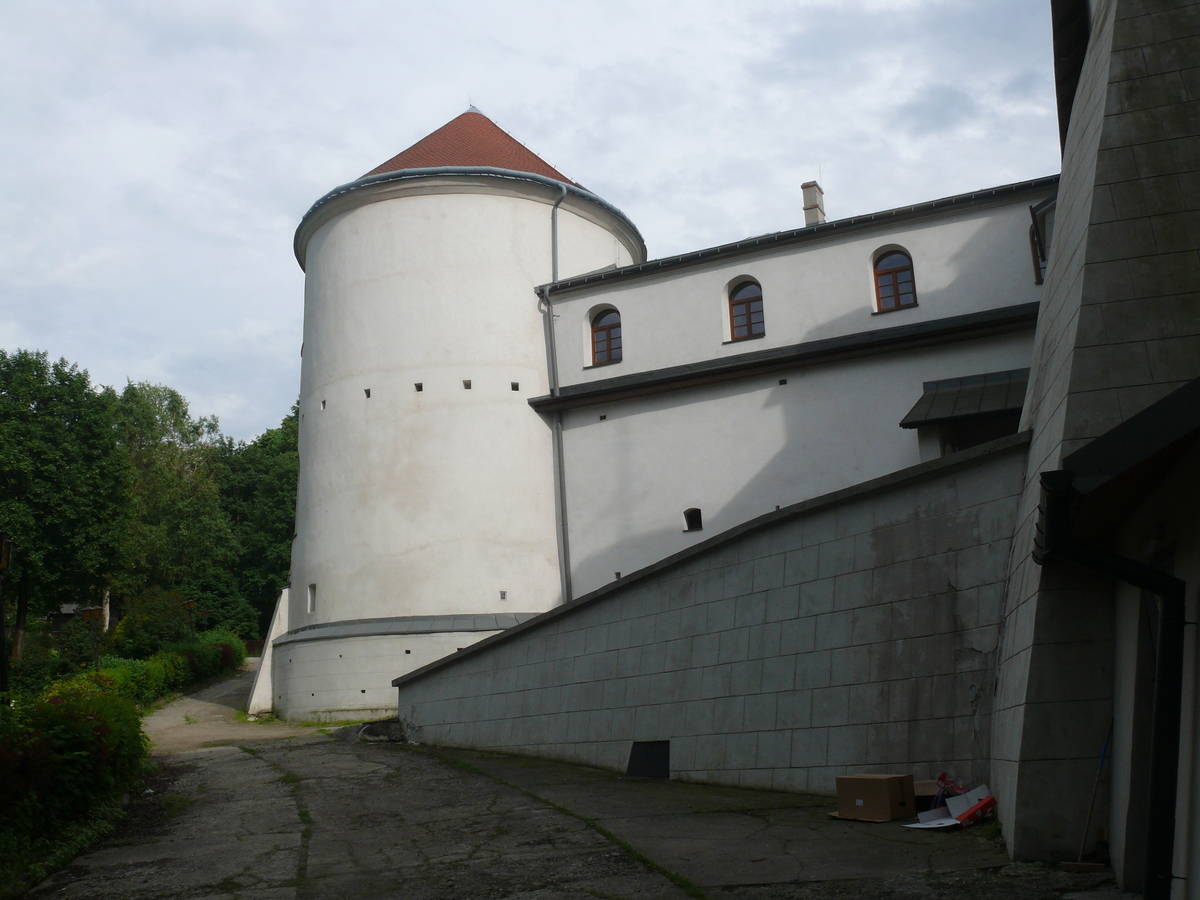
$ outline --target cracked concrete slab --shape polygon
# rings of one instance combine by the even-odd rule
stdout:
[[[1069,876],[1044,866],[1008,864],[996,841],[977,829],[953,833],[912,832],[899,827],[832,820],[828,798],[622,777],[614,773],[529,758],[384,743],[342,743],[312,728],[236,721],[250,681],[244,676],[162,709],[147,721],[161,769],[114,836],[29,893],[34,900],[309,900],[364,896],[413,900],[502,897],[523,899],[622,898],[629,900],[815,900],[851,896],[868,900],[913,896],[938,900],[976,896],[1024,900],[1051,900],[1112,887],[1107,876]]]

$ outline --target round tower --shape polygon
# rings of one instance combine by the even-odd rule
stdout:
[[[371,172],[326,194],[308,211],[297,230],[294,249],[306,276],[300,407],[300,475],[290,583],[272,631],[272,705],[285,718],[326,718],[394,712],[393,678],[550,608],[561,601],[552,429],[526,402],[548,392],[547,349],[535,287],[559,277],[643,261],[646,249],[636,229],[620,212],[563,176],[473,108]]]

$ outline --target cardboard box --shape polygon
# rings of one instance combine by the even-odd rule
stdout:
[[[918,813],[932,808],[933,801],[940,789],[937,780],[919,780],[914,782],[914,789],[916,805],[916,812]]]
[[[838,808],[838,818],[877,822],[884,822],[916,816],[913,779],[911,775],[864,774],[836,777]]]

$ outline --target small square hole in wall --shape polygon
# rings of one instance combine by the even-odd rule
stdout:
[[[615,579],[619,580],[621,576],[621,572],[619,571],[615,571],[614,574]]]
[[[411,654],[411,650],[410,649],[406,649],[405,652],[405,654]]]
[[[466,379],[462,382],[464,390],[470,390],[472,387],[472,383],[470,379]]]
[[[602,414],[600,415],[599,416],[599,421],[604,421],[607,419],[607,415]]]
[[[781,385],[786,385],[789,381],[785,378],[781,379],[779,379],[778,384]]]
[[[326,400],[322,399],[320,403],[320,407],[323,411],[324,410],[326,409]]]
[[[510,382],[511,390],[515,392],[519,391],[519,382]]]
[[[670,764],[669,741],[649,741],[645,742],[632,742],[626,774],[631,777],[668,779],[670,775]]]
[[[499,593],[499,600],[507,600],[507,591],[501,590]]]
[[[364,389],[365,398],[370,399],[371,395],[371,389],[369,388],[365,388],[367,389]]]
[[[423,383],[415,383],[414,388],[416,392],[423,392]]]
[[[364,694],[366,693],[365,689],[361,689],[360,692],[360,693]]]

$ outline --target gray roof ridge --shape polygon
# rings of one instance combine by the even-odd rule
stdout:
[[[731,256],[812,239],[822,238],[833,232],[873,226],[960,208],[992,200],[1057,186],[1061,176],[1056,174],[945,197],[921,203],[746,238],[736,241],[613,269],[576,276],[539,286],[538,291],[544,296],[571,291],[603,282],[629,279],[639,276],[703,263],[722,256]]]

